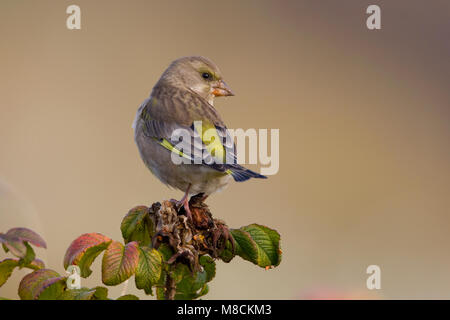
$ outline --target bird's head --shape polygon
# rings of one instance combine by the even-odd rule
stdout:
[[[174,61],[163,74],[159,82],[184,89],[189,89],[195,92],[207,100],[212,105],[215,97],[226,96],[233,96],[234,94],[223,80],[221,73],[217,66],[207,58],[199,56],[182,57]]]

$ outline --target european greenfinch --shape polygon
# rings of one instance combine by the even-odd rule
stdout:
[[[150,95],[141,105],[138,110],[133,124],[135,139],[141,157],[145,164],[156,177],[166,185],[179,189],[185,193],[183,197],[178,203],[184,206],[187,216],[191,219],[191,213],[189,207],[189,195],[203,194],[204,198],[225,187],[232,178],[236,181],[245,181],[251,178],[267,178],[244,167],[236,162],[235,146],[220,115],[214,107],[214,98],[234,95],[223,79],[220,71],[214,63],[205,57],[197,56],[191,56],[178,59],[171,63],[154,86]],[[174,132],[181,132],[190,134],[189,138],[183,137],[182,141],[174,136]],[[183,163],[175,161],[176,157],[183,158]]]

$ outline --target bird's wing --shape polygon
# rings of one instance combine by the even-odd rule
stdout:
[[[177,88],[155,88],[143,107],[140,117],[144,123],[144,129],[147,136],[156,139],[161,146],[197,164],[202,164],[222,172],[227,172],[229,165],[237,164],[234,141],[216,110],[204,99],[192,92],[182,92]]]

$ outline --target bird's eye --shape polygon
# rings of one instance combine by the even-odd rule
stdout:
[[[211,78],[211,74],[207,72],[203,72],[205,73],[202,73],[202,77],[205,79],[210,79]]]

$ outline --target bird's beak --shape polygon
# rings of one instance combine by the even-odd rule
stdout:
[[[224,96],[234,96],[234,94],[224,81],[220,80],[214,85],[213,86],[212,94],[217,97]]]

